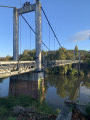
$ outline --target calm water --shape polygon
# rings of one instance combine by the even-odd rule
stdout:
[[[61,77],[57,75],[50,75],[46,77],[43,82],[43,85],[41,85],[42,89],[42,95],[41,99],[45,99],[47,103],[55,108],[59,108],[64,114],[68,113],[63,111],[68,111],[68,107],[65,105],[64,101],[68,99],[71,100],[79,101],[85,103],[86,103],[90,102],[90,78],[85,77],[83,78],[67,77],[61,76],[63,77]],[[19,96],[20,94],[24,94],[30,96],[34,98],[38,98],[38,82],[23,80],[13,80],[9,78],[5,78],[7,79],[0,79],[0,98],[3,97],[7,97],[8,95],[12,95]]]

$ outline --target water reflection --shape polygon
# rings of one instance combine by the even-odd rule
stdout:
[[[20,95],[26,95],[36,99],[39,98],[40,98],[40,102],[41,101],[45,99],[49,105],[53,105],[54,107],[62,109],[63,107],[63,110],[66,109],[66,104],[65,106],[64,102],[66,99],[73,100],[79,100],[81,102],[90,102],[90,78],[70,77],[65,76],[49,75],[44,80],[36,81],[27,80],[15,79],[9,78],[2,80],[0,80],[0,97],[7,97],[9,95],[19,96]]]
[[[24,95],[26,95],[36,99],[38,98],[38,82],[33,81],[23,80],[15,79],[17,80],[10,79],[9,93],[9,95],[19,96],[23,94]]]
[[[1,80],[0,81],[0,97],[7,97],[9,95],[19,96],[22,95],[30,96],[32,98],[36,99],[40,99],[42,101],[45,97],[45,93],[44,80],[35,81],[25,80],[17,79],[8,78]]]
[[[7,97],[9,93],[9,84],[10,78],[6,78],[8,79],[0,79],[0,98],[3,97]]]
[[[54,76],[52,75],[48,76],[45,80],[45,84],[46,88],[45,86],[47,92],[46,93],[46,100],[52,104],[56,105],[53,103],[56,101],[57,101],[56,104],[57,107],[59,104],[59,107],[61,103],[60,102],[65,100],[67,99],[72,100],[76,100],[74,101],[78,100],[86,102],[86,101],[89,102],[90,102],[90,78],[85,78],[75,77],[59,76]],[[84,88],[84,93],[82,93],[82,92]],[[54,96],[52,95],[55,94]]]

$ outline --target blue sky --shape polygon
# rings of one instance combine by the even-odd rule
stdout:
[[[74,49],[75,45],[77,44],[79,49],[84,50],[90,50],[90,41],[89,37],[90,33],[90,0],[41,0],[42,5],[55,32],[62,46],[66,48],[67,49]],[[13,9],[3,8],[0,7],[0,57],[6,56],[7,55],[11,55],[12,57],[13,51]],[[21,53],[26,49],[34,49],[35,47],[35,36],[30,30],[21,17]],[[49,28],[44,16],[42,14],[42,39],[47,46],[52,50],[53,49],[57,49],[59,48],[59,44],[58,46],[57,42],[54,42],[54,37],[50,29],[50,36],[49,33]],[[20,1],[18,0],[0,0],[0,5],[3,5],[20,7]],[[34,13],[29,13],[24,15],[25,17],[34,29],[35,29],[35,13],[33,12]],[[23,5],[23,3],[27,0],[21,0],[21,5]],[[26,1],[30,1],[34,2],[34,0],[28,0]],[[44,46],[41,48],[46,50]],[[19,47],[20,49],[20,45],[19,43]],[[49,42],[50,39],[50,44]]]

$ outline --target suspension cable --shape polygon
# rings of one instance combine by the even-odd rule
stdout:
[[[30,25],[27,21],[23,15],[21,15],[21,16],[25,22],[26,22],[29,27],[33,32],[34,33],[36,34],[32,27]]]
[[[51,29],[57,41],[61,48],[62,48],[62,47],[54,31],[49,21],[43,8],[41,7],[43,13]]]
[[[55,36],[54,38],[54,52],[55,50]]]
[[[31,49],[31,28],[30,30],[30,51]]]
[[[57,37],[49,21],[43,8],[41,6],[41,9],[48,23],[48,25],[49,25],[51,29],[53,34],[54,34],[54,36],[56,39],[60,47],[60,49],[61,47],[64,53],[65,53],[62,46],[61,45],[58,38]],[[67,56],[67,55],[66,54],[66,56]]]
[[[50,47],[50,26],[49,28],[49,49]]]
[[[41,41],[44,46],[50,51],[50,50],[43,41]]]
[[[5,7],[10,8],[14,8],[16,7],[6,6],[0,5],[0,7]]]
[[[21,15],[22,17],[29,27],[33,32],[35,35],[36,33],[27,21],[23,15]],[[44,46],[50,51],[50,50],[43,41],[41,41]]]

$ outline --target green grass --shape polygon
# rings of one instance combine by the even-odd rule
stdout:
[[[1,98],[0,101],[0,117],[5,116],[9,117],[8,118],[7,120],[14,120],[16,119],[12,117],[12,113],[13,107],[17,106],[28,107],[35,107],[38,113],[49,115],[50,114],[58,115],[60,111],[58,110],[54,110],[45,103],[45,101],[40,102],[40,100],[36,100],[32,99],[31,98],[24,95],[22,95],[18,97],[10,96],[6,98]]]

